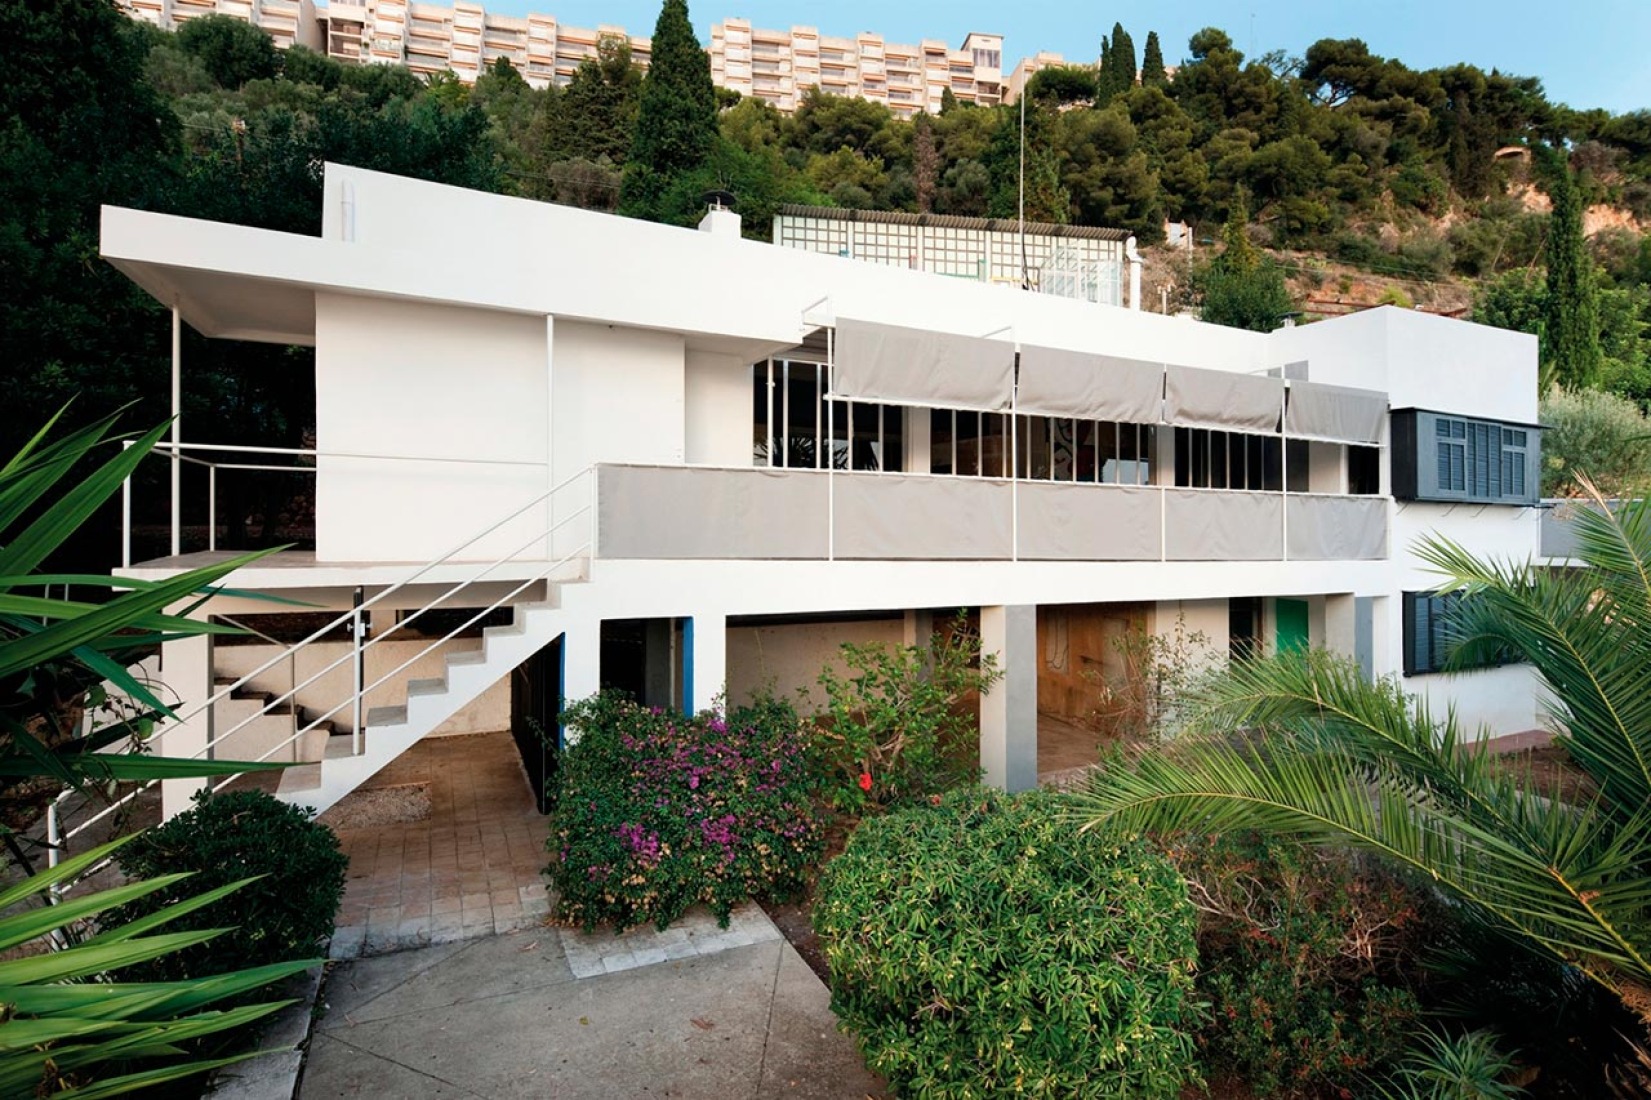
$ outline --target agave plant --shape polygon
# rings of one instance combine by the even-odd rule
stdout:
[[[168,423],[135,437],[115,431],[115,414],[49,442],[60,412],[0,468],[0,784],[40,774],[76,786],[88,779],[146,780],[188,775],[235,774],[257,766],[233,762],[167,758],[140,752],[107,751],[130,738],[140,744],[159,720],[174,716],[164,701],[129,669],[147,647],[178,638],[233,629],[166,613],[166,609],[200,597],[224,576],[261,556],[253,553],[154,582],[104,576],[38,572],[47,559],[110,498],[167,431]],[[64,705],[107,682],[135,705],[125,718],[86,735],[60,729]],[[54,599],[40,593],[68,585],[110,592],[103,603]],[[67,485],[78,469],[90,469]]]
[[[1484,749],[1479,731],[1462,731],[1452,713],[1439,717],[1391,681],[1370,682],[1350,662],[1321,652],[1237,663],[1197,701],[1197,734],[1099,775],[1079,799],[1087,824],[1140,829],[1261,829],[1361,849],[1425,875],[1487,926],[1584,974],[1645,1022],[1651,1017],[1651,504],[1637,501],[1613,513],[1603,506],[1576,519],[1583,567],[1561,570],[1481,560],[1449,541],[1429,540],[1419,552],[1445,578],[1440,591],[1461,591],[1452,667],[1465,666],[1489,653],[1511,653],[1530,664],[1548,690],[1556,738],[1589,780],[1585,794],[1547,796]]]
[[[214,1058],[191,1057],[187,1049],[200,1040],[249,1026],[293,1002],[287,1000],[216,1008],[320,963],[320,959],[286,962],[215,976],[175,982],[129,983],[118,981],[118,970],[215,938],[228,927],[178,933],[156,932],[170,921],[227,897],[252,879],[244,879],[180,902],[131,923],[92,934],[67,947],[0,961],[0,1096],[47,1095],[75,1100],[124,1096],[139,1089],[196,1075],[264,1052],[255,1051]],[[56,904],[43,904],[50,890],[101,862],[130,837],[71,858],[0,893],[0,952],[9,952],[45,938],[54,949],[100,913],[168,887],[189,875],[175,874],[136,882]],[[7,913],[33,899],[37,906]]]

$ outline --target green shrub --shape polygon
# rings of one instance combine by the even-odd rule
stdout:
[[[1200,296],[1200,319],[1209,323],[1256,331],[1269,332],[1280,328],[1295,309],[1282,269],[1269,260],[1251,269],[1235,268],[1214,263],[1193,277]]]
[[[1576,476],[1587,475],[1607,497],[1636,494],[1651,483],[1651,422],[1631,400],[1595,390],[1566,391],[1555,388],[1541,402],[1539,417],[1548,430],[1542,436],[1544,496],[1574,495],[1581,491]]]
[[[609,921],[619,930],[651,921],[662,929],[696,903],[706,904],[725,923],[732,908],[750,898],[784,897],[799,890],[822,849],[822,828],[810,796],[814,786],[805,751],[803,724],[790,706],[769,700],[722,716],[708,711],[695,716],[641,705],[609,691],[569,707],[563,719],[580,737],[562,758],[548,844],[556,856],[547,870],[559,895],[558,916],[589,929]]]
[[[1191,843],[1171,851],[1200,906],[1198,991],[1211,1007],[1209,1024],[1200,1038],[1211,1074],[1238,1076],[1260,1095],[1311,1095],[1356,1087],[1370,1076],[1392,1070],[1419,1024],[1422,1007],[1409,981],[1428,930],[1424,899],[1393,878],[1362,869],[1349,857],[1325,854],[1278,838],[1244,835]]]
[[[1183,883],[1169,863],[1137,841],[1123,843],[1073,829],[1063,818],[1061,796],[1039,791],[1015,797],[973,787],[937,799],[938,807],[916,807],[863,821],[821,876],[813,918],[832,974],[833,1008],[858,1038],[867,1062],[903,1096],[1172,1097],[1195,1075],[1192,1000],[1196,920]]]
[[[232,932],[122,972],[126,980],[179,980],[324,954],[323,943],[332,935],[343,894],[348,861],[331,829],[312,821],[313,811],[281,802],[263,791],[250,790],[197,795],[195,807],[148,831],[119,852],[119,865],[130,878],[150,878],[191,871],[189,879],[116,910],[113,921],[122,926],[172,903],[251,876],[263,876],[239,889],[229,905],[212,905],[170,922],[170,930],[181,932],[236,925]]]
[[[833,777],[824,790],[826,801],[836,809],[858,816],[870,809],[917,801],[979,778],[976,717],[965,706],[971,696],[986,692],[1001,678],[994,655],[981,656],[979,639],[959,617],[947,631],[935,633],[926,649],[877,643],[843,645],[842,652],[847,676],[828,667],[818,678],[827,695],[829,720],[811,741],[820,774]]]

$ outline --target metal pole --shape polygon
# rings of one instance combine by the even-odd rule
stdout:
[[[180,525],[181,491],[181,317],[175,302],[171,311],[172,322],[171,365],[171,436],[172,450],[170,476],[171,500],[171,510],[170,554],[175,557],[181,554],[181,529]]]
[[[363,589],[357,586],[353,595],[354,610],[352,618],[352,628],[354,689],[352,704],[352,714],[354,751],[358,756],[364,752],[363,697],[365,683],[362,644],[364,622],[362,617]]]
[[[209,490],[208,495],[208,551],[216,551],[216,494],[217,464],[213,464],[208,467]]]
[[[49,869],[57,867],[60,861],[60,827],[56,800],[47,803],[46,820],[47,860]],[[51,904],[58,904],[61,899],[61,885],[54,883],[48,892],[48,899]]]
[[[130,475],[122,482],[122,568],[128,568],[132,565],[131,554],[132,481]],[[123,450],[131,446],[131,440],[126,440],[123,444]]]
[[[1023,289],[1030,289],[1029,270],[1026,246],[1025,223],[1025,110],[1026,95],[1020,96],[1020,105],[1019,180],[1018,219],[1019,246]]]

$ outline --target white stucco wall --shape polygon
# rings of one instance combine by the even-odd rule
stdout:
[[[753,393],[752,366],[741,357],[689,350],[686,357],[685,402],[685,455],[687,463],[729,466],[751,465],[752,461]]]
[[[898,619],[732,627],[727,631],[728,699],[731,706],[747,702],[763,688],[796,702],[800,709],[816,712],[826,706],[826,697],[816,680],[826,666],[844,674],[847,670],[841,659],[842,644],[877,642],[897,646],[904,644],[904,622]]]
[[[317,446],[320,453],[410,456],[447,461],[320,459],[317,480],[317,558],[321,560],[423,562],[438,557],[547,489],[547,354],[544,319],[463,307],[396,301],[355,295],[317,294]],[[509,553],[543,526],[543,515],[526,517],[475,546],[464,557],[476,559]],[[476,460],[515,463],[487,465]]]

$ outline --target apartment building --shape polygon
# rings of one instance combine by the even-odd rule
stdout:
[[[971,32],[957,50],[938,40],[927,40],[915,45],[887,43],[881,35],[867,32],[848,38],[822,36],[816,27],[796,26],[784,31],[756,28],[746,19],[729,19],[713,25],[709,47],[714,84],[766,101],[785,113],[796,109],[809,86],[829,93],[864,98],[887,105],[899,117],[910,118],[920,111],[937,112],[947,90],[961,102],[993,106],[1001,99],[1002,35]]]
[[[1009,104],[1017,102],[1032,76],[1042,69],[1064,67],[1067,63],[1061,53],[1046,51],[1040,51],[1035,55],[1021,59],[1017,64],[1004,85],[1003,102]]]
[[[397,0],[367,0],[363,6],[331,2],[318,17],[329,57],[348,63],[403,64],[421,76],[450,71],[469,83],[500,57],[510,62],[533,87],[568,84],[581,62],[596,58],[598,42],[608,35],[629,41],[633,61],[645,69],[651,57],[650,40],[626,35],[623,28],[603,25],[594,29],[561,26],[553,16],[534,14],[519,18],[487,12],[480,4],[459,2],[450,7]]]
[[[553,730],[561,701],[624,685],[649,702],[701,708],[760,689],[806,689],[844,641],[918,641],[959,609],[1008,676],[980,701],[980,757],[989,781],[1016,789],[1038,781],[1058,718],[1069,737],[1102,687],[1129,675],[1114,642],[1130,632],[1198,635],[1209,660],[1301,645],[1325,646],[1492,733],[1538,725],[1538,685],[1520,664],[1437,673],[1435,578],[1415,554],[1417,539],[1437,533],[1482,556],[1529,559],[1539,552],[1535,339],[1392,307],[1263,334],[741,239],[735,213],[710,211],[699,232],[327,164],[322,234],[316,237],[105,207],[101,255],[205,337],[314,346],[317,423],[314,447],[249,449],[203,443],[185,415],[177,457],[212,468],[172,483],[170,552],[119,572],[156,580],[230,551],[216,492],[232,478],[285,477],[313,486],[314,541],[236,571],[200,615],[270,614],[250,593],[279,594],[335,617],[299,642],[217,648],[209,637],[165,643],[160,676],[182,700],[156,751],[289,760],[279,796],[324,809],[415,744],[503,697],[490,712]],[[186,804],[188,783],[172,782],[163,800],[169,813]]]
[[[246,21],[267,31],[278,47],[283,49],[296,44],[319,50],[323,48],[323,28],[312,0],[117,0],[118,5],[131,16],[166,30],[175,30],[190,19],[208,15],[226,15]]]

